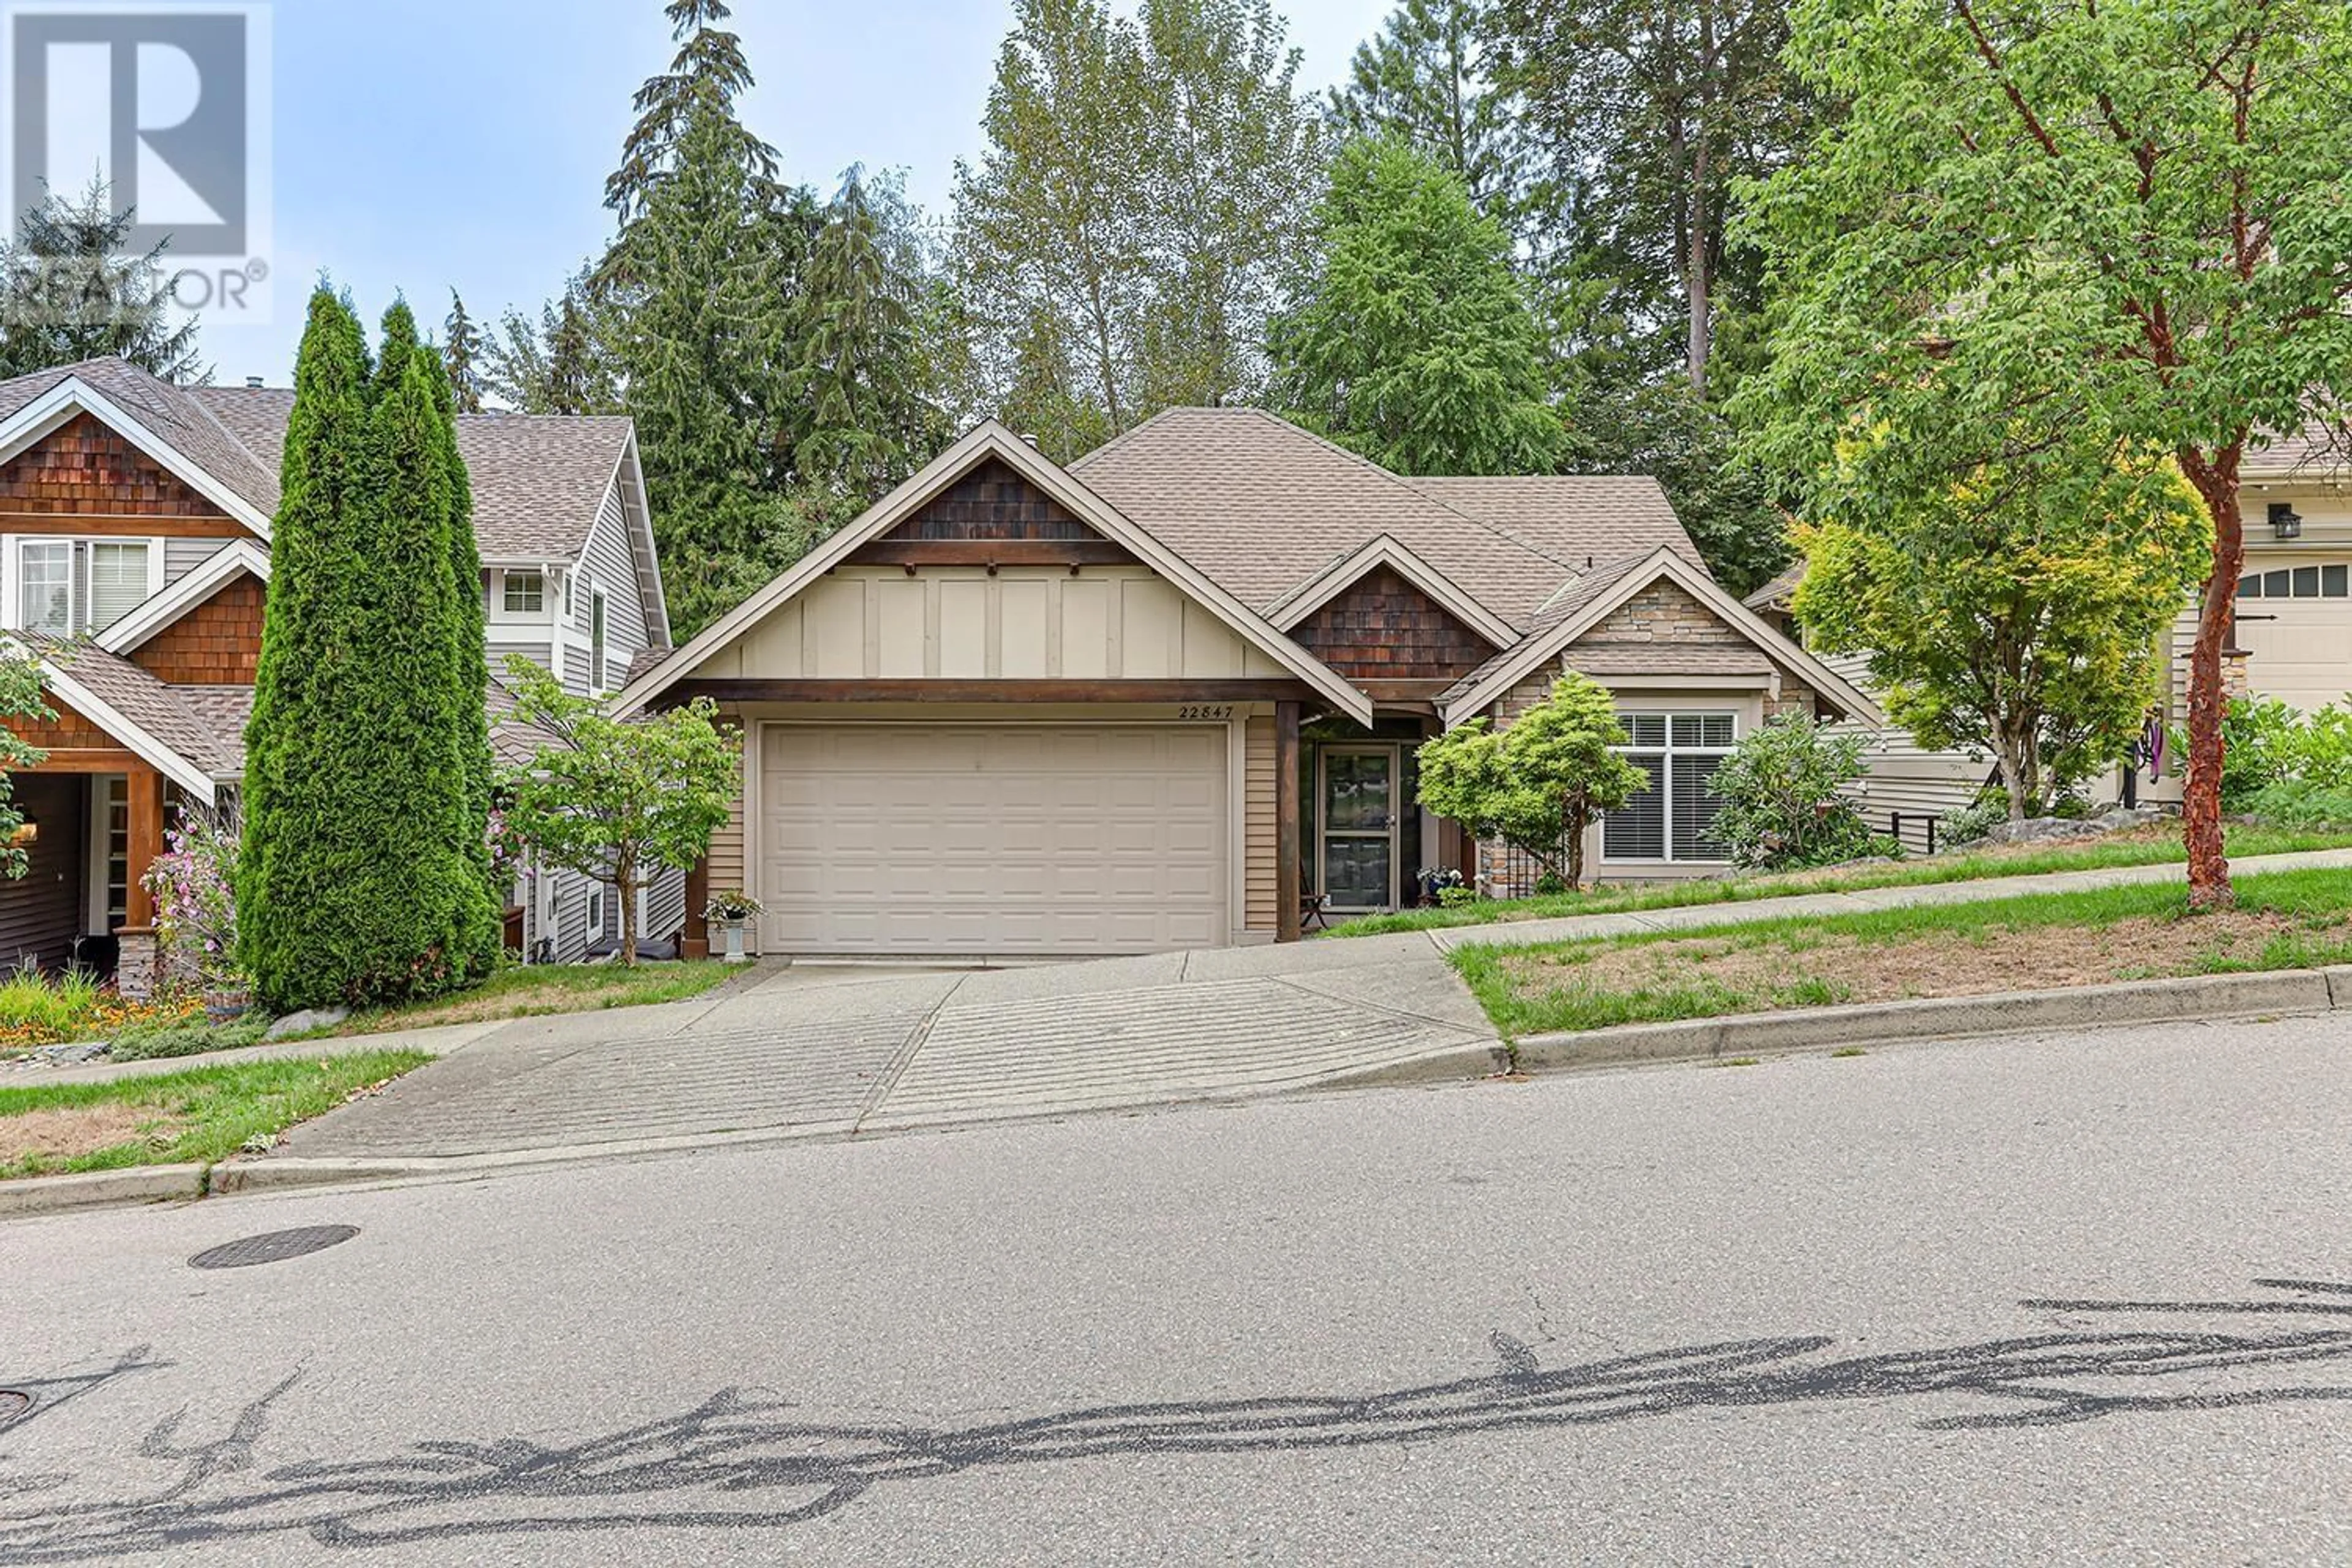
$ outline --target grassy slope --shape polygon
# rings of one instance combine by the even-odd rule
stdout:
[[[744,966],[715,960],[651,963],[626,970],[615,964],[518,966],[498,970],[482,985],[457,994],[356,1014],[341,1025],[297,1037],[349,1037],[454,1024],[649,1005],[691,999],[745,972]]]
[[[129,1106],[144,1113],[139,1138],[70,1158],[18,1157],[0,1165],[0,1177],[113,1169],[154,1163],[211,1163],[226,1158],[256,1136],[269,1135],[343,1104],[352,1092],[407,1072],[432,1058],[412,1051],[371,1051],[320,1060],[257,1061],[99,1083],[0,1089],[0,1120],[37,1111],[67,1111],[100,1106]]]
[[[1832,870],[1696,880],[1683,883],[1599,888],[1587,892],[1370,916],[1333,926],[1328,935],[1340,938],[1608,912],[1742,901],[1810,892],[1845,891],[2153,864],[2183,863],[2186,858],[2176,828],[2154,835],[2129,834],[2088,843],[1973,852]],[[2352,847],[2352,832],[2283,829],[2234,824],[2229,829],[2229,854],[2239,858]]]
[[[2097,928],[2132,918],[2189,919],[2184,890],[2169,884],[2151,884],[1825,917],[1796,917],[1576,942],[1521,945],[1477,944],[1456,950],[1451,960],[1496,1025],[1507,1037],[1834,1003],[1838,997],[1802,973],[1801,954],[1808,944],[1835,934],[1865,942],[1895,942],[1946,932],[1964,940],[1971,932],[2066,925]],[[1778,944],[1790,952],[1788,983],[1766,993],[1737,992],[1696,973],[1687,983],[1624,990],[1595,987],[1555,975],[1537,981],[1520,960],[1547,956],[1574,962],[1579,953],[1706,938],[1748,947]],[[2299,921],[2249,961],[2212,957],[2200,967],[2208,972],[2304,968],[2352,962],[2352,929],[2344,922],[2352,907],[2352,878],[2338,870],[2312,870],[2240,878],[2240,908],[2270,910]]]

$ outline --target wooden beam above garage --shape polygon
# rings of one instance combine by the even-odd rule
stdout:
[[[1286,679],[712,679],[681,681],[663,697],[681,702],[704,695],[724,704],[763,702],[818,702],[837,703],[929,702],[1217,704],[1297,701],[1315,695],[1306,682]]]

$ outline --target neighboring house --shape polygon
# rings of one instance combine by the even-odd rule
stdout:
[[[2232,689],[2276,699],[2306,712],[2345,699],[2352,689],[2352,460],[2341,441],[2315,432],[2248,453],[2242,464],[2241,514],[2246,542],[2244,573],[2240,582],[2229,679]],[[2171,705],[2176,721],[2185,721],[2189,657],[2197,622],[2193,605],[2175,626]]]
[[[1572,668],[1610,686],[1654,788],[1592,830],[1591,861],[1605,879],[1661,879],[1721,870],[1706,780],[1725,751],[1770,714],[1793,709],[1878,721],[1867,696],[1763,623],[1713,581],[1654,482],[1629,478],[1404,479],[1261,411],[1184,408],[1165,413],[1064,469],[996,423],[974,431],[802,562],[673,654],[632,677],[623,711],[709,696],[747,729],[743,799],[689,889],[743,885],[766,904],[757,946],[773,953],[1081,954],[1207,947],[1294,938],[1313,894],[1341,913],[1414,902],[1423,869],[1459,870],[1506,894],[1527,887],[1531,869],[1419,809],[1413,752],[1429,736],[1482,715],[1507,724]]]
[[[1895,837],[1908,848],[1921,853],[1942,845],[1938,828],[1945,815],[1971,805],[1996,774],[1991,756],[1966,749],[1930,750],[1920,745],[1906,729],[1880,719],[1875,722],[1849,720],[1842,728],[1865,735],[1867,773],[1848,789],[1871,828]],[[1743,602],[1786,637],[1801,645],[1804,639],[1792,611],[1792,601],[1803,578],[1805,563],[1801,558]],[[1870,677],[1868,653],[1821,654],[1822,662],[1875,699],[1882,694]]]
[[[2341,437],[2317,430],[2249,452],[2242,463],[2240,512],[2247,547],[2231,641],[2225,648],[2224,680],[2231,693],[2278,700],[2305,713],[2352,696],[2352,453]],[[1921,847],[1924,818],[1970,804],[1992,777],[1992,759],[1969,751],[1925,751],[1897,726],[1871,727],[1870,773],[1853,791],[1874,826],[1886,826],[1901,813],[1906,843]],[[2192,594],[2171,628],[2165,708],[2170,724],[2185,725],[2198,605]],[[1802,639],[1790,609],[1804,567],[1801,560],[1745,602],[1794,641]],[[2160,778],[2134,781],[2141,798],[2178,800],[2184,759],[2175,758]],[[1867,689],[1866,654],[1825,656],[1822,662]],[[2123,787],[2120,772],[2093,789],[2099,800],[2116,799]]]
[[[117,948],[132,958],[152,951],[152,902],[139,884],[177,806],[215,807],[232,795],[240,778],[270,568],[269,540],[291,392],[254,386],[178,388],[110,358],[0,382],[0,630],[39,654],[56,721],[9,725],[50,756],[11,781],[27,822],[28,876],[0,885],[0,961],[108,967]],[[474,492],[493,672],[510,651],[553,669],[577,692],[611,691],[644,648],[667,647],[668,635],[632,427],[625,418],[460,417],[457,433]],[[611,890],[567,875],[528,878],[509,919],[509,940],[537,955],[568,961],[615,945],[619,917]],[[683,877],[649,893],[646,930],[660,938],[683,927]],[[489,695],[501,753],[520,761],[533,748],[501,689]]]

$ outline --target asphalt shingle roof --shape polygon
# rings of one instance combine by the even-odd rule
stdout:
[[[458,417],[458,438],[475,497],[478,546],[488,560],[570,561],[583,550],[630,436],[631,422],[624,416],[542,416],[488,413]],[[294,394],[285,388],[173,387],[120,359],[108,357],[0,382],[0,420],[16,413],[68,377],[78,378],[182,452],[205,473],[264,515],[274,515],[279,501],[278,475]]]
[[[1073,464],[1070,471],[1118,510],[1251,606],[1263,613],[1379,536],[1393,538],[1514,627],[1526,629],[1564,584],[1586,572],[1588,561],[1648,554],[1662,545],[1698,557],[1654,480],[1621,478],[1405,479],[1261,410],[1236,408],[1180,408],[1168,410]]]
[[[223,697],[223,688],[176,686],[164,682],[137,664],[102,649],[91,642],[24,634],[42,658],[176,755],[210,774],[226,776],[243,772],[243,715],[250,715],[251,689],[242,688],[243,711],[231,721],[232,700]]]

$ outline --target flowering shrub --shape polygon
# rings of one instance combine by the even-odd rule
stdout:
[[[250,984],[235,961],[236,915],[233,888],[239,840],[239,823],[233,809],[206,813],[183,809],[179,827],[166,832],[166,853],[154,859],[143,882],[155,902],[158,943],[193,966],[205,987],[213,990],[243,990]]]
[[[0,983],[0,1053],[26,1050],[62,1042],[111,1037],[125,1026],[184,1017],[201,1005],[194,997],[152,1005],[126,1001],[111,989],[78,972],[50,978],[27,966]]]
[[[487,839],[491,864],[494,885],[503,892],[511,886],[518,869],[525,860],[527,847],[520,837],[508,823],[503,807],[493,803],[488,820]]]

